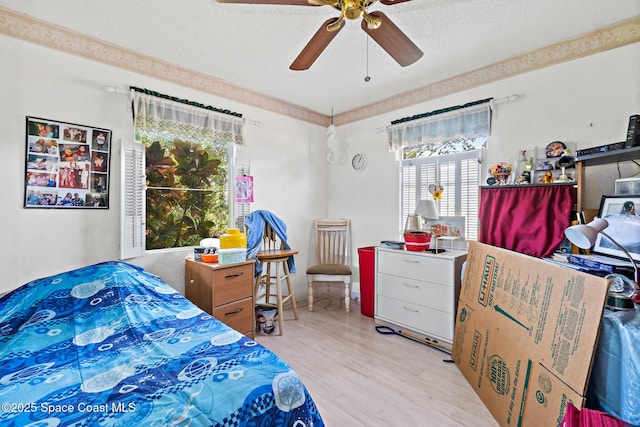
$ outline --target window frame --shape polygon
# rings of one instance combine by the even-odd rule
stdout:
[[[120,259],[127,259],[142,256],[147,253],[176,250],[182,250],[194,246],[186,246],[151,249],[146,249],[146,225],[147,221],[146,200],[148,189],[146,183],[146,145],[138,141],[121,142],[121,181],[123,185],[123,191],[121,191],[121,234]],[[234,189],[235,154],[236,146],[229,141],[227,153],[227,167],[226,192],[228,215],[226,228],[233,227],[236,209],[236,205]]]

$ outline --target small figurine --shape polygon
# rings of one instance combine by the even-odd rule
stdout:
[[[505,162],[500,162],[491,166],[489,169],[489,174],[496,179],[496,183],[500,185],[507,184],[508,178],[511,174],[512,170],[512,165]]]
[[[547,171],[544,175],[541,180],[541,183],[552,183],[554,182],[553,175],[551,171]]]
[[[434,200],[438,200],[442,199],[443,191],[444,191],[444,187],[438,182],[439,183],[429,185],[428,188],[429,192],[433,195]]]
[[[530,172],[534,169],[533,168],[534,159],[532,155],[531,157],[529,157],[524,167],[524,171],[526,172]]]

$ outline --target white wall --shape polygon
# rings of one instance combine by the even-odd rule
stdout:
[[[4,156],[0,157],[0,178],[5,191],[0,210],[0,235],[4,239],[0,252],[0,292],[12,289],[30,280],[96,262],[118,258],[119,252],[120,169],[118,148],[120,139],[132,138],[131,112],[126,96],[106,93],[99,87],[109,85],[125,88],[134,85],[240,112],[250,119],[264,123],[262,127],[247,126],[247,146],[236,151],[239,161],[250,162],[255,181],[255,202],[251,208],[272,210],[287,223],[290,243],[301,252],[296,258],[298,272],[294,277],[297,298],[306,298],[305,270],[312,257],[310,238],[313,219],[326,216],[347,217],[353,221],[353,258],[357,266],[357,247],[377,245],[382,239],[399,239],[398,216],[398,164],[386,147],[386,135],[374,131],[398,118],[489,97],[501,98],[515,93],[523,95],[518,101],[497,106],[488,162],[515,161],[518,149],[545,145],[553,140],[576,141],[581,148],[621,141],[625,136],[629,115],[640,113],[640,43],[516,77],[338,128],[338,136],[346,156],[344,162],[330,165],[326,162],[325,129],[265,111],[4,36],[0,36],[0,91],[3,95],[0,111],[1,144]],[[114,141],[111,165],[110,210],[24,209],[25,123],[26,115],[111,129]],[[150,255],[131,261],[158,275],[178,290],[183,290],[183,250]],[[612,178],[617,176],[617,168],[587,170],[588,195],[586,207],[597,207],[601,194],[614,192]],[[351,168],[350,159],[357,152],[367,153],[369,164],[365,171],[357,172]],[[629,176],[639,171],[636,165],[622,164],[621,177]],[[594,177],[596,172],[605,178]]]
[[[255,185],[255,202],[251,208],[271,210],[287,224],[290,244],[301,251],[296,261],[298,273],[293,277],[297,296],[306,298],[306,278],[304,274],[308,261],[308,240],[314,218],[326,216],[328,203],[327,164],[323,160],[326,154],[325,129],[320,127],[127,71],[10,38],[0,36],[0,91],[2,98],[0,117],[1,138],[0,177],[3,183],[4,195],[0,210],[0,235],[3,239],[0,255],[0,292],[12,289],[31,280],[97,262],[116,259],[119,255],[120,167],[119,140],[133,137],[131,110],[127,95],[105,93],[101,88],[104,84],[124,88],[133,85],[239,112],[263,126],[246,126],[246,146],[237,149],[238,162],[250,163]],[[25,139],[25,116],[30,116],[111,129],[113,138],[112,158],[110,168],[110,209],[104,210],[24,209]],[[180,291],[184,289],[184,260],[187,250],[157,252],[131,261],[146,268]]]
[[[500,161],[515,162],[518,150],[544,146],[555,140],[577,142],[579,148],[587,148],[625,140],[629,117],[640,112],[640,44],[638,43],[588,57],[532,72],[418,105],[337,128],[338,135],[350,158],[357,152],[367,153],[370,165],[363,171],[354,171],[349,162],[330,166],[329,183],[329,215],[350,217],[353,221],[354,255],[357,259],[355,248],[378,244],[382,240],[400,240],[398,204],[399,198],[398,176],[399,168],[394,156],[386,147],[386,133],[375,133],[376,129],[390,124],[391,120],[491,97],[498,99],[515,94],[522,95],[517,101],[496,105],[486,168]],[[614,193],[613,179],[639,173],[640,167],[630,162],[620,163],[620,175],[616,165],[587,168],[585,208],[598,208],[601,195]]]

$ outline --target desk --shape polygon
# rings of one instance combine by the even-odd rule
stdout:
[[[632,311],[614,311],[605,309],[599,340],[594,359],[590,381],[587,394],[587,407],[604,411],[616,416],[633,425],[640,425],[640,308]]]

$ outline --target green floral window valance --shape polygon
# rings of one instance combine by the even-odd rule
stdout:
[[[132,87],[130,95],[134,113],[134,123],[137,137],[146,136],[152,139],[163,135],[170,139],[177,138],[199,142],[212,141],[244,145],[244,128],[245,120],[238,114],[201,106],[195,103],[155,95],[151,92],[137,90]]]

